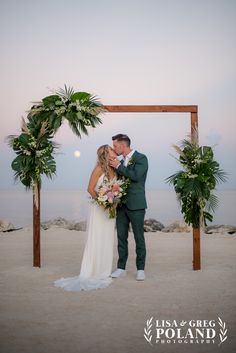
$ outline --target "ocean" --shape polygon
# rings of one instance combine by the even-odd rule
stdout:
[[[60,191],[41,191],[41,221],[44,221],[60,217],[76,221],[86,220],[90,201],[87,192],[75,190],[71,191]],[[15,227],[21,227],[32,223],[32,191],[0,191],[0,219],[6,219],[13,223]],[[145,218],[154,218],[161,222],[166,226],[175,220],[181,220],[182,218],[178,201],[176,199],[176,193],[172,190],[157,190],[153,191],[146,191],[148,206]],[[219,191],[215,192],[219,199],[219,205],[214,215],[212,224],[225,224],[236,225],[236,190],[228,191]]]

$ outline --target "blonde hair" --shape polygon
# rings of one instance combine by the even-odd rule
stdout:
[[[109,171],[111,168],[109,165],[109,151],[110,147],[107,143],[106,145],[103,145],[98,148],[97,153],[98,158],[97,161],[97,165],[99,165],[107,178],[109,179]]]

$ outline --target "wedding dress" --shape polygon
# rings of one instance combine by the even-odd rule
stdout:
[[[115,219],[110,219],[107,212],[100,206],[94,203],[91,203],[89,213],[87,229],[87,239],[83,255],[80,273],[78,276],[58,279],[54,283],[55,287],[60,287],[67,291],[74,291],[89,290],[108,287],[112,281],[110,275],[112,270],[113,252],[115,229]],[[99,187],[103,182],[105,174],[102,174],[98,180],[95,189],[97,191]]]

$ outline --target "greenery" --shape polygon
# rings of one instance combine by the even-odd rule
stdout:
[[[14,176],[15,180],[19,179],[24,185],[27,189],[33,187],[33,182],[37,182],[41,186],[41,174],[45,174],[46,176],[51,178],[56,171],[56,165],[55,160],[53,155],[56,147],[57,149],[57,144],[49,139],[47,127],[47,123],[42,123],[38,136],[34,136],[31,130],[29,130],[23,118],[22,123],[22,133],[18,136],[9,136],[9,143],[17,155],[17,157],[13,160],[12,164],[12,168],[16,174]]]
[[[29,122],[28,125],[29,129],[37,130],[39,132],[42,122],[46,122],[51,133],[55,134],[62,124],[63,120],[67,120],[72,130],[77,136],[81,138],[81,133],[88,134],[88,127],[96,127],[97,124],[101,124],[101,119],[97,116],[105,110],[96,97],[86,92],[74,92],[73,88],[68,88],[65,84],[65,88],[55,92],[55,94],[43,98],[42,101],[33,106],[29,112],[28,117]]]
[[[73,132],[80,138],[82,133],[88,135],[88,127],[94,127],[102,122],[98,116],[104,109],[97,99],[89,93],[83,92],[74,92],[72,88],[65,86],[64,90],[61,89],[53,94],[42,99],[42,101],[33,105],[27,115],[27,122],[23,118],[20,136],[12,135],[8,136],[8,143],[17,155],[12,164],[12,168],[15,173],[15,180],[20,180],[27,189],[32,188],[33,194],[33,247],[34,251],[33,260],[33,266],[40,267],[40,201],[41,177],[43,174],[51,178],[56,172],[56,165],[54,155],[57,144],[52,141],[55,134],[62,124],[64,120],[67,120]]]
[[[104,109],[100,102],[95,97],[88,93],[84,92],[74,92],[72,88],[68,88],[65,84],[65,88],[60,90],[54,94],[43,98],[41,102],[34,104],[28,113],[27,118],[27,122],[22,118],[22,133],[18,136],[12,135],[8,136],[8,142],[18,156],[12,161],[12,168],[15,173],[15,180],[20,180],[26,188],[32,188],[36,182],[40,187],[41,183],[41,175],[43,174],[51,178],[56,172],[56,165],[54,157],[55,150],[58,146],[52,139],[64,120],[67,120],[73,132],[80,138],[82,133],[88,135],[88,127],[96,127],[96,125],[101,124],[101,120],[98,116]]]
[[[175,192],[176,192],[181,205],[181,210],[186,223],[193,226],[193,228],[198,228],[207,225],[207,221],[213,221],[213,214],[218,204],[218,199],[212,192],[218,183],[226,181],[226,173],[220,169],[219,163],[214,160],[214,154],[212,148],[209,146],[199,146],[194,138],[192,142],[190,138],[183,140],[180,146],[174,145],[175,149],[179,155],[179,162],[183,168],[183,170],[177,172],[166,179],[167,182],[174,185]]]

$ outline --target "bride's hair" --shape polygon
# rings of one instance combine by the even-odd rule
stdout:
[[[110,170],[109,163],[109,152],[110,146],[107,144],[99,147],[97,151],[98,160],[97,161],[97,165],[99,165],[106,176],[109,180],[109,168]]]

